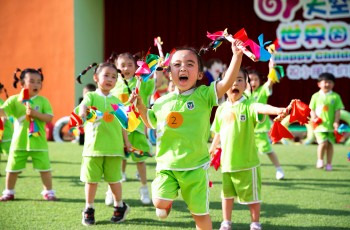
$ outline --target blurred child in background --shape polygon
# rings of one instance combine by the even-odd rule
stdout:
[[[334,131],[338,130],[340,118],[340,110],[344,108],[340,95],[333,91],[333,88],[335,84],[335,78],[333,74],[329,73],[323,73],[319,75],[317,86],[321,89],[318,92],[312,95],[310,103],[311,115],[311,120],[314,124],[314,133],[318,144],[317,153],[317,157],[316,168],[322,169],[324,166],[324,154],[327,158],[325,170],[328,171],[332,171],[332,160],[334,152],[333,145],[335,142],[335,138]]]
[[[3,192],[3,195],[0,199],[0,201],[5,201],[14,200],[15,196],[15,187],[18,176],[26,167],[27,158],[31,157],[34,169],[40,172],[44,190],[42,191],[43,199],[50,201],[56,201],[55,191],[52,188],[52,177],[48,149],[48,144],[46,138],[46,133],[45,124],[52,121],[53,115],[52,108],[48,99],[42,96],[38,95],[42,87],[42,83],[44,78],[41,69],[35,69],[27,68],[22,71],[17,69],[14,75],[15,80],[14,87],[16,88],[18,80],[22,87],[22,93],[24,93],[24,89],[28,90],[28,94],[25,99],[29,100],[23,104],[24,100],[24,96],[19,94],[9,97],[1,107],[0,112],[0,117],[7,117],[12,116],[14,120],[14,131],[10,148],[10,152],[6,168],[6,188]],[[36,133],[31,133],[31,124],[37,128]],[[20,78],[17,77],[17,72],[20,72]]]

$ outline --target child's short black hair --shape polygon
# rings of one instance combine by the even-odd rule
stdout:
[[[334,84],[335,80],[335,76],[333,74],[326,72],[324,73],[322,73],[319,75],[318,82],[320,82],[324,80],[328,80],[333,81]]]

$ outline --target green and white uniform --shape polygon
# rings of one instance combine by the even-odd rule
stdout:
[[[6,171],[12,172],[17,171],[22,171],[25,167],[27,158],[31,156],[32,158],[34,168],[40,171],[46,171],[50,170],[50,164],[48,154],[48,146],[46,138],[45,122],[35,118],[33,118],[38,127],[40,135],[38,136],[29,136],[29,130],[30,120],[26,119],[26,107],[19,99],[19,95],[15,95],[8,98],[2,106],[7,117],[13,116],[14,122],[14,130],[10,147],[10,152],[6,169]],[[52,108],[47,98],[38,95],[31,98],[29,103],[31,108],[41,113],[46,114],[53,115]]]
[[[323,122],[317,126],[314,131],[317,142],[321,143],[328,140],[332,143],[335,143],[334,129],[333,124],[335,120],[335,112],[344,108],[340,95],[332,91],[331,91],[326,94],[321,90],[311,96],[310,107]]]
[[[259,153],[264,154],[268,154],[272,152],[273,151],[268,133],[270,131],[271,127],[271,122],[268,115],[261,115],[263,114],[259,115],[259,120],[260,122],[256,124],[255,131],[255,139],[258,150]],[[267,104],[268,98],[268,97],[272,95],[272,91],[270,90],[268,86],[268,82],[264,83],[264,84],[254,91],[252,93],[251,97],[254,101],[255,102],[263,104]]]
[[[110,113],[113,111],[111,104],[117,104],[122,102],[117,98],[110,94],[106,96],[98,89],[94,92],[89,92],[85,95],[83,100],[80,105],[84,103],[87,107],[92,106],[96,107],[96,109],[104,114],[102,118],[92,122],[86,122],[84,127],[85,131],[85,139],[83,151],[83,160],[81,172],[81,179],[83,182],[98,183],[104,175],[105,182],[114,183],[121,181],[121,165],[122,157],[124,157],[124,142],[122,132],[122,128],[116,117]],[[110,162],[116,162],[115,164],[111,164]]]
[[[139,118],[141,122],[135,131],[128,133],[130,144],[136,149],[144,151],[145,156],[141,156],[135,154],[131,152],[128,153],[132,158],[134,162],[140,162],[144,161],[148,158],[148,154],[152,155],[151,152],[152,151],[151,146],[152,146],[146,136],[146,131],[145,133],[146,128],[144,124],[140,118]],[[129,88],[131,92],[135,89],[137,82],[136,77],[126,80],[128,83],[128,87],[120,76],[117,81],[116,86],[111,90],[111,94],[119,98],[125,105],[129,105],[128,103],[128,99],[130,95],[128,88]],[[148,106],[149,102],[151,96],[155,90],[155,79],[154,78],[146,80],[146,82],[142,81],[140,87],[139,94],[142,99],[143,103]]]
[[[210,156],[208,150],[207,143],[210,127],[210,120],[211,110],[213,106],[217,105],[216,84],[214,81],[210,86],[201,86],[197,88],[189,90],[180,94],[177,90],[161,97],[156,100],[152,108],[148,110],[148,122],[156,129],[157,135],[156,151],[157,173],[156,177],[152,184],[152,194],[154,198],[173,200],[177,195],[177,191],[181,188],[182,195],[191,212],[196,215],[203,215],[208,214],[209,210],[208,201],[208,182],[207,171],[210,161]],[[187,189],[190,184],[193,189]]]
[[[218,107],[212,127],[212,131],[220,134],[220,138],[222,151],[221,158],[221,168],[223,175],[223,189],[222,194],[223,198],[228,198],[237,197],[239,202],[244,204],[260,202],[261,186],[260,163],[255,143],[254,134],[254,129],[257,123],[258,113],[257,115],[256,109],[259,103],[255,103],[251,100],[243,96],[241,99],[233,103],[227,101]]]
[[[4,154],[8,155],[9,154],[10,146],[12,138],[13,132],[13,124],[11,120],[9,120],[13,118],[7,118],[4,124],[3,125],[4,127],[2,140],[0,143],[0,154]],[[4,103],[4,102],[1,98],[0,101],[0,108]]]

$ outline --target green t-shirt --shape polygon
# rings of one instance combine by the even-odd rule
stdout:
[[[2,106],[7,117],[13,116],[14,122],[14,130],[10,150],[11,151],[19,150],[24,151],[48,151],[48,146],[46,138],[46,131],[45,127],[46,123],[36,118],[34,120],[38,126],[40,136],[29,136],[29,129],[30,121],[26,119],[26,107],[19,99],[19,95],[15,95],[8,98]],[[41,113],[46,114],[53,115],[52,107],[47,98],[38,95],[31,98],[30,107],[36,110]]]
[[[267,82],[254,91],[252,93],[251,97],[254,101],[255,102],[265,104],[267,104],[268,98],[272,93],[268,86],[268,84]],[[270,130],[271,126],[271,122],[268,115],[264,115],[260,114],[259,117],[259,121],[262,121],[258,123],[255,128],[255,133],[258,133],[267,132]]]
[[[85,133],[85,139],[83,152],[83,156],[124,156],[124,143],[122,133],[122,128],[116,117],[109,112],[113,111],[111,104],[117,104],[122,102],[114,96],[110,94],[107,96],[103,95],[99,89],[93,92],[89,92],[85,95],[83,100],[80,105],[84,103],[87,107],[92,106],[96,107],[96,109],[105,114],[102,118],[97,120],[94,122],[86,122],[84,127]]]
[[[12,138],[13,132],[13,124],[10,120],[10,118],[7,118],[4,124],[4,129],[3,133],[2,142],[10,142]],[[4,102],[1,98],[0,101],[0,108],[4,103]]]
[[[332,91],[326,94],[321,91],[318,92],[312,95],[310,103],[310,110],[311,108],[314,112],[315,110],[316,115],[322,119],[322,123],[317,126],[315,130],[315,132],[333,132],[334,128],[333,125],[335,118],[335,112],[338,110],[344,109],[344,105],[343,104],[340,95]]]
[[[128,87],[132,91],[135,89],[137,81],[136,77],[127,80],[128,84],[128,86],[125,84],[124,80],[120,77],[119,77],[115,86],[111,91],[111,94],[115,96],[121,100],[124,104],[128,105],[128,100],[130,95],[128,91]],[[155,90],[155,78],[151,78],[153,79],[148,79],[146,82],[142,81],[140,86],[139,93],[140,97],[141,97],[144,104],[148,107],[149,105],[149,101],[151,96]],[[145,126],[141,119],[142,118],[138,118],[142,121],[135,131],[137,131],[141,133],[145,133]]]
[[[214,81],[210,86],[201,86],[197,88],[186,91],[181,94],[177,91],[164,95],[156,100],[152,108],[148,110],[148,121],[156,130],[157,137],[156,152],[157,170],[163,169],[176,170],[180,171],[196,169],[209,162],[210,158],[207,145],[210,127],[210,118],[212,107],[217,105],[216,84]]]
[[[243,96],[240,100],[234,103],[227,101],[218,107],[211,129],[216,133],[220,133],[220,138],[222,151],[221,158],[221,166],[222,172],[229,172],[246,170],[260,165],[259,159],[255,142],[254,133],[254,128],[257,122],[257,113],[255,108],[258,104],[244,97]]]

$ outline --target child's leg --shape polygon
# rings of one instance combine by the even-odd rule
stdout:
[[[122,204],[122,187],[121,183],[112,183],[110,184],[109,185],[109,186],[113,195],[115,205],[114,203],[114,207],[115,206]]]
[[[328,148],[328,143],[329,142],[325,141],[323,142],[318,145],[317,152],[317,156],[319,160],[323,160],[324,158],[325,152]]]
[[[212,222],[209,214],[207,215],[192,215],[195,221],[196,225],[196,229],[199,230],[211,230],[212,228]]]
[[[271,151],[273,152],[267,154],[270,160],[274,165],[276,168],[280,167],[280,165],[277,155],[276,156],[275,152]]]
[[[146,166],[145,162],[137,162],[137,170],[138,170],[142,185],[147,185],[147,179],[146,170]]]
[[[223,219],[224,221],[228,221],[231,222],[232,211],[233,209],[234,203],[234,199],[232,198],[223,198],[222,201],[222,209]]]
[[[85,193],[86,203],[87,207],[90,207],[94,202],[95,197],[97,189],[98,184],[96,183],[86,183],[85,186]]]
[[[14,190],[15,186],[18,176],[19,172],[7,172],[6,175],[6,189],[9,190]]]
[[[41,171],[40,173],[44,189],[45,190],[52,190],[52,176],[51,171]]]
[[[127,161],[126,159],[123,159],[122,164],[122,173],[125,173],[126,169]]]
[[[248,205],[250,210],[251,216],[251,222],[259,222],[260,216],[260,203],[253,203],[255,204],[250,204]]]
[[[332,160],[334,152],[333,144],[329,142],[328,141],[327,148],[327,164],[331,164],[330,165],[332,164]]]

